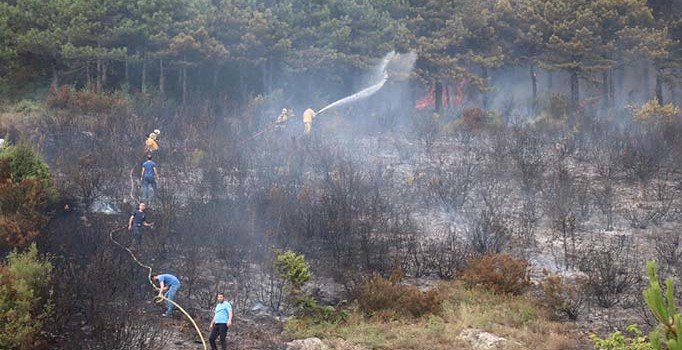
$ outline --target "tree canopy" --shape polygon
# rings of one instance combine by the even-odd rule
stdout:
[[[112,90],[123,87],[148,92],[150,87],[164,97],[168,94],[184,102],[192,94],[213,94],[234,89],[230,82],[238,82],[244,96],[250,93],[267,93],[284,86],[277,79],[290,73],[309,79],[321,72],[342,79],[354,70],[364,68],[387,52],[414,50],[419,54],[416,73],[422,82],[455,82],[466,78],[484,93],[489,83],[489,71],[508,66],[530,67],[535,96],[535,67],[567,72],[571,75],[571,96],[574,103],[580,98],[579,79],[601,81],[608,97],[612,69],[645,62],[652,63],[657,71],[656,96],[661,99],[660,84],[674,84],[682,66],[680,39],[682,34],[679,5],[664,1],[623,0],[520,0],[394,1],[338,0],[319,2],[296,0],[273,1],[265,0],[145,0],[132,2],[117,0],[18,0],[0,2],[0,75],[5,77],[0,83],[20,85],[26,82],[65,84]]]

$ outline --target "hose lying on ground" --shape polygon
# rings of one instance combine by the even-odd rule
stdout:
[[[129,248],[121,244],[115,240],[114,235],[116,232],[121,231],[126,229],[126,227],[119,227],[111,230],[109,235],[111,241],[122,248],[128,252],[136,264],[143,268],[148,270],[148,280],[153,289],[158,292],[161,289],[155,285],[152,279],[152,267],[149,266],[142,263]],[[194,319],[191,317],[187,311],[174,301],[167,298],[163,294],[155,296],[154,301],[158,303],[165,301],[169,302],[181,311],[194,327],[201,340],[204,350],[208,350],[207,349],[206,343],[202,333]]]

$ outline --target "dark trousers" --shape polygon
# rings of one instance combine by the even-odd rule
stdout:
[[[216,338],[220,335],[221,347],[222,350],[226,350],[226,337],[228,328],[226,323],[220,323],[214,324],[209,338],[209,342],[212,350],[217,350],[216,343]]]
[[[142,235],[141,228],[142,227],[133,225],[132,229],[132,233],[133,243],[137,248],[140,248],[142,243]]]

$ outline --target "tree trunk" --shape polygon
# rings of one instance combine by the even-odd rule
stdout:
[[[655,89],[656,97],[660,105],[664,104],[663,93],[663,80],[662,73],[660,69],[656,69],[656,82]]]
[[[213,69],[212,82],[212,91],[214,96],[218,95],[217,94],[217,84],[219,71],[219,67],[218,65],[214,65]]]
[[[159,71],[160,69],[159,78],[159,93],[161,98],[163,99],[165,95],[165,90],[164,86],[165,82],[165,76],[163,63],[163,59],[159,59]]]
[[[435,111],[436,113],[440,113],[442,109],[442,94],[443,90],[442,85],[440,81],[436,81],[434,95],[435,93]]]
[[[269,60],[269,73],[268,77],[269,87],[269,93],[271,93],[273,89],[273,84],[274,65],[274,61],[271,56]]]
[[[269,93],[269,88],[267,80],[267,62],[264,62],[261,66],[261,76],[263,93],[266,95]]]
[[[58,87],[59,83],[58,70],[57,72],[56,64],[54,63],[52,63],[52,81],[51,85],[56,88]]]
[[[650,76],[650,67],[649,62],[645,62],[644,64],[643,73],[643,87],[644,91],[643,95],[644,101],[648,101],[650,98],[651,87],[650,82],[651,77]]]
[[[602,71],[602,93],[604,101],[604,106],[607,110],[610,106],[610,101],[609,80],[609,75],[608,71],[604,71],[603,73]]]
[[[124,62],[125,66],[125,81],[124,81],[128,86],[129,88],[129,62],[128,57],[126,57]]]
[[[183,64],[182,73],[182,102],[183,106],[186,104],[188,96],[187,87],[187,66]]]
[[[102,83],[102,63],[100,58],[96,58],[96,85],[95,89],[98,94],[101,91]]]
[[[89,61],[86,60],[85,62],[86,74],[86,80],[87,88],[90,89],[92,80],[90,68]]]
[[[102,77],[101,88],[104,89],[106,85],[107,81],[107,68],[106,61],[102,61]]]
[[[614,99],[614,105],[616,101],[617,102],[622,103],[622,101],[626,100],[626,96],[624,88],[624,82],[625,76],[624,68],[619,66],[614,70],[612,79]]]
[[[532,102],[531,106],[533,114],[537,111],[537,104],[538,100],[537,91],[537,76],[535,72],[535,68],[533,63],[530,66],[530,75],[532,86]]]
[[[616,103],[615,96],[616,98],[615,90],[615,86],[614,79],[615,81],[614,73],[614,69],[609,69],[608,74],[609,74],[608,87],[609,96],[610,106],[611,107],[615,106],[615,101]]]
[[[579,82],[578,75],[577,71],[572,71],[571,74],[570,79],[571,97],[571,101],[575,107],[579,104]]]
[[[244,64],[240,62],[239,65],[239,89],[241,97],[241,102],[244,103],[247,99],[247,95],[245,83],[244,68]],[[309,91],[311,90],[310,87],[310,82],[308,79],[308,83],[307,86]],[[310,96],[310,94],[307,95]]]
[[[488,111],[489,107],[489,95],[487,89],[489,78],[489,74],[488,69],[487,67],[483,67],[482,74],[486,85],[483,92],[483,109]]]
[[[144,95],[147,91],[146,86],[147,86],[146,81],[147,73],[146,54],[144,54],[142,58],[142,67],[141,86],[141,91]]]

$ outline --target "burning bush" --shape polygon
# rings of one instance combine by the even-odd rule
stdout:
[[[481,286],[499,294],[508,294],[517,295],[521,294],[530,286],[529,269],[529,265],[527,261],[513,257],[507,254],[488,254],[478,258],[474,258],[469,261],[468,268],[463,271],[461,278],[468,286]]]

